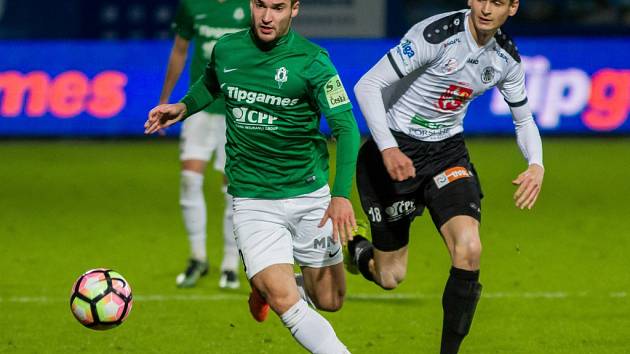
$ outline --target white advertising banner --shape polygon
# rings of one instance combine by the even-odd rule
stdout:
[[[331,38],[347,37],[360,38],[373,38],[384,37],[386,33],[386,0],[300,0],[300,13],[293,23],[295,29],[301,34],[308,37]]]

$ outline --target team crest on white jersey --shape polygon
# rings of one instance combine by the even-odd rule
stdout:
[[[234,12],[233,17],[235,20],[240,21],[244,19],[245,15],[244,9],[242,7],[238,7]]]
[[[482,72],[481,79],[484,84],[488,84],[492,82],[494,78],[495,74],[495,70],[493,67],[489,66],[487,67],[485,67]]]
[[[282,67],[276,70],[275,80],[278,84],[278,88],[282,88],[282,85],[288,81],[288,70],[284,67]]]

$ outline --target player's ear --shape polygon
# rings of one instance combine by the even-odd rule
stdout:
[[[472,7],[472,1],[474,0],[469,0],[467,1],[468,7]]]
[[[296,0],[292,5],[292,10],[291,17],[293,18],[297,16],[299,12],[300,1],[298,0]]]
[[[509,16],[513,16],[517,13],[520,3],[520,1],[518,0],[513,0],[509,5]]]

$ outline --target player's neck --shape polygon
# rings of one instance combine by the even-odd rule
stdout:
[[[260,39],[258,36],[255,28],[251,26],[250,31],[251,37],[258,48],[264,51],[270,50],[281,44],[285,43],[288,39],[291,33],[291,28],[289,27],[285,33],[279,36],[272,41],[267,42]]]
[[[491,32],[483,31],[478,31],[475,26],[471,17],[469,15],[468,20],[468,26],[472,36],[475,41],[479,47],[483,47],[493,38],[497,31],[498,30],[490,31]]]

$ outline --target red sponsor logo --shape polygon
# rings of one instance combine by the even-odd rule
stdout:
[[[454,111],[458,109],[468,100],[472,97],[473,91],[472,89],[456,85],[451,85],[440,97],[437,104],[439,108],[443,110]]]
[[[58,118],[72,118],[83,113],[102,119],[110,118],[118,114],[124,107],[126,103],[126,94],[124,89],[128,80],[126,74],[116,71],[104,71],[97,74],[91,80],[81,71],[66,71],[53,78],[44,71],[35,71],[24,74],[16,71],[0,72],[0,116],[7,118],[16,117],[24,113],[27,117],[40,117],[48,113]]]

